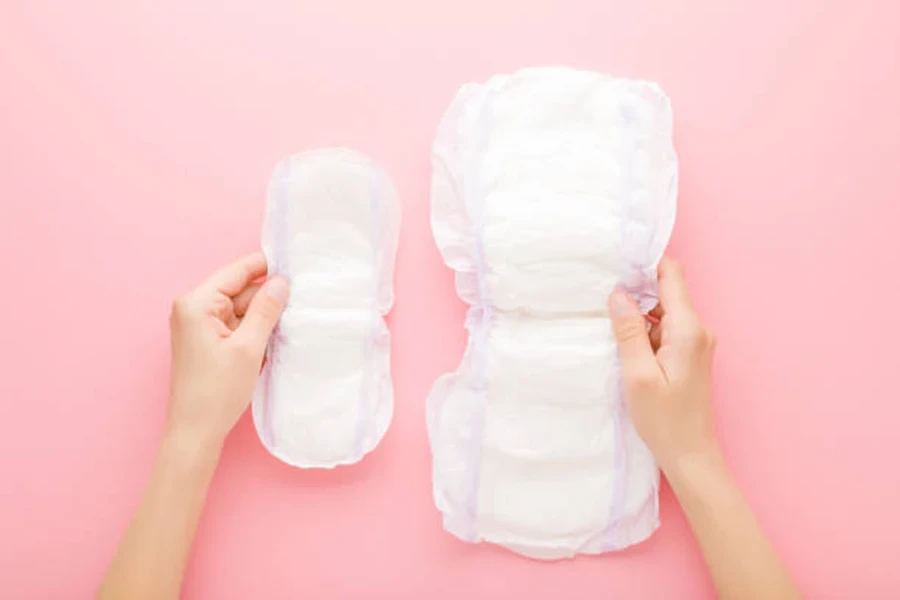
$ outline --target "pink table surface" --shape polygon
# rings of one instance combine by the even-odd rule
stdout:
[[[342,1],[85,0],[74,2],[6,0],[0,8],[0,262],[2,266],[0,388],[0,596],[7,598],[88,598],[98,582],[141,492],[163,423],[167,398],[169,301],[224,261],[257,246],[267,178],[276,160],[300,149],[346,144],[372,155],[392,175],[402,199],[404,220],[396,274],[397,306],[390,317],[397,411],[381,446],[359,466],[331,472],[298,472],[266,454],[245,417],[228,442],[198,535],[185,583],[185,598],[709,598],[713,593],[699,553],[668,487],[662,490],[662,527],[648,542],[623,553],[546,565],[495,548],[465,545],[443,532],[432,498],[423,402],[436,375],[455,368],[464,345],[463,310],[428,230],[430,145],[439,118],[459,84],[531,64],[565,64],[660,81],[673,100],[681,165],[680,213],[671,252],[685,263],[701,312],[721,337],[715,376],[717,421],[730,463],[773,541],[810,598],[900,598],[900,527],[898,350],[897,266],[900,255],[900,7],[890,0],[619,1]]]

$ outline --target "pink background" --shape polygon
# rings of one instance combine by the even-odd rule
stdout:
[[[443,532],[432,498],[423,402],[436,375],[455,368],[463,347],[463,310],[428,231],[429,148],[437,122],[459,84],[530,64],[567,64],[659,81],[673,100],[681,165],[680,213],[671,252],[685,263],[701,312],[721,337],[715,381],[718,422],[731,466],[792,572],[812,599],[900,596],[900,527],[898,350],[897,263],[900,256],[900,7],[890,0],[489,1],[262,1],[163,0],[5,0],[0,8],[0,312],[3,316],[0,400],[0,596],[11,598],[88,598],[96,587],[142,489],[163,423],[168,371],[167,315],[171,299],[220,264],[258,244],[265,183],[276,160],[300,149],[345,144],[371,154],[392,176],[402,197],[404,225],[396,275],[397,303],[389,322],[394,335],[395,421],[381,446],[359,466],[334,472],[300,472],[266,455],[245,417],[227,445],[198,535],[185,586],[186,598],[703,598],[713,596],[700,556],[668,487],[662,491],[662,527],[646,544],[617,555],[542,565],[489,546],[466,546]]]

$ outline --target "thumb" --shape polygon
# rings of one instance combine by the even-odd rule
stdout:
[[[278,275],[267,280],[252,299],[242,320],[233,337],[255,349],[259,350],[260,355],[264,352],[268,339],[275,327],[287,303],[290,291],[288,281]]]
[[[618,343],[622,377],[626,385],[648,380],[652,381],[657,379],[661,373],[652,348],[644,317],[635,303],[627,293],[618,287],[609,297],[608,306],[614,333]]]

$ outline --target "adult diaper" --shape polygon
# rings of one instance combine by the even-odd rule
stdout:
[[[283,461],[298,467],[327,467],[355,463],[376,446],[389,426],[393,411],[392,386],[390,375],[390,335],[383,318],[393,303],[393,272],[400,222],[399,202],[390,180],[365,155],[345,149],[327,149],[291,156],[277,165],[269,184],[262,242],[270,272],[290,279],[291,297],[267,348],[266,361],[251,407],[257,432],[267,450]]]
[[[636,434],[621,400],[616,346],[605,303],[617,284],[628,290],[646,312],[656,304],[656,268],[673,228],[678,167],[672,141],[672,117],[669,101],[657,85],[564,68],[535,68],[493,77],[485,84],[466,84],[460,89],[439,126],[433,150],[432,230],[445,262],[455,271],[457,292],[470,306],[466,323],[469,340],[459,369],[436,380],[426,408],[433,459],[433,492],[446,529],[466,542],[490,541],[531,557],[547,559],[619,549],[646,539],[658,525],[658,470],[649,451]]]

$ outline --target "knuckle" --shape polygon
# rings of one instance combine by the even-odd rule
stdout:
[[[674,336],[680,346],[693,350],[703,350],[709,343],[708,333],[705,328],[695,321],[689,321],[681,324]]]
[[[231,301],[224,296],[218,295],[212,300],[212,310],[215,314],[220,315],[225,315],[229,313],[232,305]]]
[[[708,345],[708,340],[706,332],[703,328],[697,328],[691,333],[690,342],[691,348],[696,351],[704,351]]]
[[[173,299],[170,314],[170,319],[175,322],[183,320],[190,311],[190,303],[191,305],[189,294],[185,294]]]
[[[714,350],[717,345],[718,340],[716,334],[711,329],[707,328],[705,331],[707,343],[707,347]]]
[[[715,343],[715,336],[710,330],[698,324],[689,334],[688,342],[691,349],[699,353],[703,353],[714,347]]]

